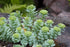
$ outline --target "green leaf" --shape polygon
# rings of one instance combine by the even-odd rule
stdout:
[[[20,0],[11,0],[11,3],[14,4],[20,4]]]
[[[25,3],[24,5],[9,5],[11,4],[4,6],[4,8],[0,8],[0,12],[5,13],[10,13],[15,10],[22,8],[25,8],[26,7]]]

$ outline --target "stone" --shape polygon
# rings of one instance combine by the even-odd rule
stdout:
[[[62,35],[58,36],[57,40],[59,41],[57,42],[63,43],[67,45],[66,47],[70,47],[70,27],[68,26],[66,27],[64,32],[62,32]]]
[[[50,4],[51,4],[53,0],[44,0],[43,3],[47,8]]]
[[[66,9],[69,5],[67,0],[56,0],[50,7],[51,9],[57,13],[60,13],[62,11],[66,10]]]
[[[1,47],[2,47],[1,43],[0,46]]]
[[[66,10],[69,6],[69,4],[67,0],[44,0],[43,4],[47,7],[48,7],[54,11],[54,12],[59,13]]]
[[[0,13],[0,17],[4,17],[8,19],[9,15],[8,17],[9,14],[5,13]]]
[[[68,25],[70,25],[70,12],[67,12],[63,11],[63,12],[58,15],[57,14],[56,20],[60,22],[64,23]]]
[[[62,9],[55,3],[54,3],[49,7],[56,13],[60,13],[62,11],[64,10],[60,10]]]
[[[59,23],[63,23],[69,26],[70,26],[70,12],[63,11],[62,13],[61,11],[61,13],[57,15],[54,13],[50,13],[49,17],[46,19],[51,19],[55,22],[54,25]]]

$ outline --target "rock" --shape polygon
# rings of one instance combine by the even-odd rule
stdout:
[[[47,7],[49,6],[49,8],[51,8],[54,12],[59,13],[65,10],[66,10],[69,5],[68,1],[66,0],[44,0],[43,4]]]
[[[60,6],[59,8],[58,5],[55,3],[54,3],[49,7],[56,13],[60,13],[62,11],[64,10],[61,10]]]
[[[3,17],[8,18],[8,15],[10,14],[4,13],[0,13],[0,17]]]
[[[57,20],[68,25],[70,25],[70,12],[63,12],[59,14],[56,18]]]
[[[65,10],[68,12],[70,12],[70,6]]]
[[[47,8],[53,1],[54,0],[44,0],[43,3]]]
[[[2,45],[0,45],[0,47],[2,47]]]
[[[61,12],[61,13],[57,15],[54,13],[49,13],[49,19],[52,19],[54,21],[54,25],[59,23],[63,23],[67,25],[68,26],[70,26],[70,12],[66,12],[65,11]]]
[[[63,31],[61,36],[58,36],[57,40],[59,41],[57,42],[63,43],[67,45],[66,47],[70,47],[70,27],[66,27],[64,33]]]

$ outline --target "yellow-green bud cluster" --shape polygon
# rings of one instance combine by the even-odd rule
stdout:
[[[5,17],[1,17],[0,20],[2,20],[7,19]]]
[[[39,18],[36,22],[38,23],[42,23],[43,21],[40,19]]]
[[[29,37],[30,35],[31,37],[32,33],[33,32],[27,31],[23,34],[25,34],[25,36]]]
[[[47,22],[46,20],[47,24],[51,24],[55,23],[51,20],[47,20]]]
[[[61,28],[65,28],[65,25],[61,23],[60,23],[57,25]]]
[[[20,37],[19,33],[15,33],[14,35],[13,33],[13,37],[19,39],[17,38],[21,38]]]
[[[16,11],[17,14],[21,13],[19,12],[21,11]]]
[[[14,21],[15,19],[16,21],[16,17],[14,16],[10,16],[9,19]]]
[[[48,11],[46,10],[41,10],[40,13],[44,15],[48,14]]]
[[[15,16],[15,14],[17,13],[14,12],[10,13],[10,16]]]
[[[33,10],[35,7],[34,5],[30,5],[26,8],[29,9]]]
[[[20,31],[21,29],[21,27],[17,27],[17,30]]]
[[[36,45],[36,47],[42,47],[42,45]]]
[[[28,21],[29,19],[29,17],[25,17],[25,20]]]
[[[48,32],[49,30],[49,28],[45,26],[40,29],[44,32]]]
[[[5,22],[1,20],[0,23],[0,25],[4,25],[5,23]]]
[[[21,29],[23,28],[20,27],[18,27],[16,28],[18,33],[21,33]]]
[[[57,31],[58,32],[62,30],[58,27],[54,27],[54,29],[53,27],[54,31]]]
[[[46,42],[51,45],[55,42],[51,39],[50,39]]]

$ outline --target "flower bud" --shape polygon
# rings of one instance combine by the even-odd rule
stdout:
[[[61,23],[60,23],[57,25],[61,28],[65,28],[65,25]]]
[[[14,12],[10,13],[10,16],[15,16],[16,14],[17,13]]]
[[[40,19],[36,20],[37,23],[41,23],[44,22]]]
[[[9,19],[14,21],[15,19],[16,21],[16,17],[14,16],[10,16]]]
[[[12,37],[16,38],[20,38],[20,35],[17,33],[16,33],[12,35],[14,36]]]
[[[16,30],[17,28],[18,33],[21,33],[21,27],[17,27]]]
[[[54,27],[53,29],[58,32],[62,30],[58,27]]]
[[[31,17],[25,17],[25,19],[27,22],[30,18]]]
[[[17,14],[20,14],[20,11],[16,11]]]
[[[0,25],[4,25],[5,23],[5,22],[1,20],[0,23]]]
[[[33,32],[27,31],[23,34],[25,34],[25,36],[29,37],[30,35],[31,37],[32,33]]]
[[[44,15],[48,14],[48,11],[46,10],[41,10],[40,13]]]
[[[19,27],[15,28],[19,31],[21,31],[21,27]]]
[[[47,20],[48,25],[49,24],[53,24],[54,22],[51,20]]]
[[[35,10],[35,6],[34,5],[30,5],[26,8],[29,10]]]
[[[36,45],[36,47],[42,47],[42,45]]]
[[[44,32],[48,32],[49,30],[49,28],[44,26],[44,28],[43,26],[41,30]]]
[[[47,40],[47,43],[51,45],[55,43],[54,42],[52,39],[48,39],[50,40]]]
[[[1,17],[0,20],[2,20],[7,19],[5,17]]]

